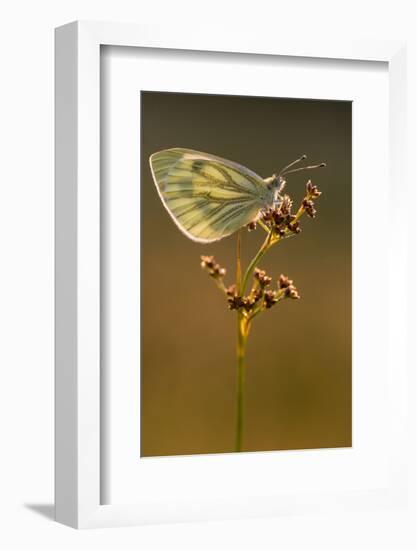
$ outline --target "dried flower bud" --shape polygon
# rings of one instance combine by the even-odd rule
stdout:
[[[273,220],[273,214],[274,210],[272,208],[268,208],[264,210],[262,214],[262,218],[264,222],[269,222]]]
[[[254,272],[254,277],[259,283],[261,287],[265,287],[269,285],[271,283],[272,279],[271,277],[267,276],[265,271],[261,270],[257,267]]]
[[[243,306],[243,302],[241,297],[236,295],[234,295],[228,298],[228,305],[230,310],[237,310]]]
[[[293,299],[300,299],[300,296],[297,289],[292,285],[285,289],[285,297]]]
[[[226,288],[226,294],[229,296],[235,296],[236,294],[236,285],[234,284]]]
[[[284,222],[285,220],[285,216],[281,213],[280,209],[277,209],[272,211],[272,219],[276,226],[278,226]]]
[[[301,232],[301,228],[299,223],[298,221],[296,222],[287,224],[289,225],[287,226],[290,231],[296,234],[298,234]]]
[[[284,196],[281,203],[279,208],[281,213],[283,216],[287,216],[291,214],[291,210],[293,202],[289,195],[284,195]]]
[[[317,212],[314,206],[314,204],[312,200],[306,198],[302,200],[302,205],[307,215],[312,218],[315,218],[316,212]]]
[[[312,198],[318,198],[321,194],[322,193],[318,190],[317,186],[312,184],[311,180],[309,180],[306,185],[306,189],[307,195],[311,197]]]
[[[248,231],[252,231],[256,230],[257,225],[255,221],[250,222],[247,226],[246,226],[248,230]]]
[[[226,269],[221,267],[215,260],[213,256],[201,256],[201,267],[207,271],[211,277],[219,279],[223,278],[226,274]]]
[[[293,283],[293,281],[291,280],[286,276],[282,274],[281,274],[278,281],[279,288],[281,289],[290,287]]]
[[[299,299],[300,297],[298,291],[294,285],[292,280],[291,280],[285,275],[281,274],[278,281],[279,294],[281,297],[295,299]]]
[[[204,268],[212,268],[214,264],[214,257],[212,256],[206,256],[202,255],[201,258],[201,267]]]
[[[263,292],[263,291],[259,289],[257,289],[252,292],[252,298],[254,302],[255,303],[260,302],[258,301],[262,298]]]
[[[251,291],[250,295],[242,298],[240,305],[242,307],[248,312],[250,312],[263,296],[263,291],[259,289],[256,289]]]
[[[264,294],[264,301],[266,309],[268,309],[272,307],[278,300],[276,292],[271,290],[267,290]]]
[[[255,303],[250,297],[244,297],[242,300],[242,308],[243,306],[245,310],[249,312],[253,307]]]
[[[241,297],[237,295],[237,289],[235,283],[227,288],[226,289],[226,295],[228,296],[227,300],[229,309],[232,310],[236,310],[243,306],[243,302]]]
[[[284,237],[286,234],[286,230],[284,228],[280,227],[274,227],[274,232],[281,237]]]

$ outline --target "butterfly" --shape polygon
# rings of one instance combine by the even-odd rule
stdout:
[[[282,198],[281,192],[285,184],[284,174],[317,166],[312,166],[289,170],[295,164],[305,159],[305,155],[288,165],[277,175],[275,174],[268,178],[263,178],[249,169],[235,162],[207,153],[181,148],[172,148],[153,153],[149,158],[152,175],[159,195],[163,204],[179,229],[194,242],[207,243],[217,241],[232,234],[244,226],[256,220],[266,208],[277,206]]]

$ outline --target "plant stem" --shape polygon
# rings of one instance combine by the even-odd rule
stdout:
[[[258,263],[268,249],[270,245],[272,236],[272,229],[268,234],[264,242],[250,263],[245,273],[242,284],[241,289],[241,294],[244,295],[248,281]]]
[[[236,413],[236,427],[235,452],[242,452],[243,424],[244,397],[245,381],[245,358],[246,344],[249,332],[251,319],[245,316],[242,310],[238,310],[237,315],[237,390]],[[268,234],[264,242],[249,265],[242,280],[241,275],[241,265],[240,236],[238,233],[237,254],[237,280],[236,284],[239,295],[244,296],[247,284],[256,266],[271,245],[272,233],[272,229]]]
[[[241,231],[239,230],[237,234],[237,240],[236,255],[237,259],[236,266],[236,288],[239,295],[240,293],[241,283],[242,279],[241,258]]]
[[[236,413],[236,427],[235,452],[242,452],[243,424],[244,395],[245,379],[245,355],[246,343],[249,330],[249,323],[240,310],[237,314],[237,390]]]
[[[236,412],[235,452],[242,452],[243,426],[244,397],[245,383],[245,353],[247,340],[252,319],[262,310],[260,309],[255,312],[250,316],[245,315],[242,309],[237,311],[237,389]],[[248,282],[259,262],[268,250],[268,249],[281,240],[280,236],[274,236],[273,229],[270,229],[266,238],[262,245],[248,266],[242,280],[241,259],[241,248],[240,231],[238,232],[237,241],[237,256],[236,285],[237,291],[239,296],[244,296]],[[305,210],[302,206],[296,214],[295,221],[299,219]],[[262,224],[263,229],[267,230],[267,226]]]

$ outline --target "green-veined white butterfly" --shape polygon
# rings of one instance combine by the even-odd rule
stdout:
[[[154,181],[160,197],[169,214],[182,232],[193,241],[207,243],[219,240],[230,235],[242,227],[257,219],[262,211],[279,203],[281,198],[280,193],[285,183],[283,176],[288,173],[313,167],[306,167],[293,170],[287,170],[300,161],[306,159],[305,155],[288,165],[278,174],[265,179],[249,169],[239,164],[207,153],[181,148],[173,148],[160,151],[151,155],[149,160]]]

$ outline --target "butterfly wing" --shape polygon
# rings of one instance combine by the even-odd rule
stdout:
[[[218,240],[231,234],[252,221],[265,205],[265,183],[259,175],[236,163],[205,153],[187,149],[173,148],[154,153],[150,158],[151,171],[159,194],[164,205],[181,231],[192,240],[206,243]]]

